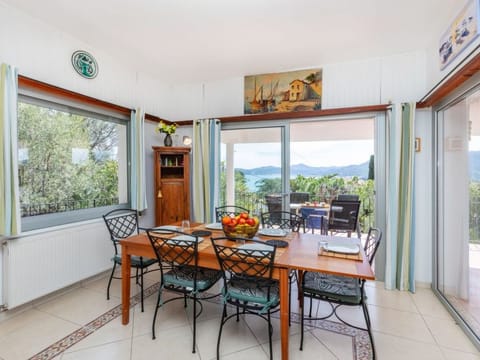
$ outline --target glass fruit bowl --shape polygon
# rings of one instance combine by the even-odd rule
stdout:
[[[251,239],[255,236],[258,230],[259,226],[259,221],[257,217],[251,217],[240,214],[234,217],[229,217],[227,216],[222,219],[222,227],[224,232],[227,237],[231,238],[235,238],[237,237]]]

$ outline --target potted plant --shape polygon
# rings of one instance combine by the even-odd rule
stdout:
[[[172,139],[171,135],[175,133],[178,124],[174,123],[168,124],[161,120],[158,124],[155,130],[156,132],[165,133],[166,135],[164,139],[164,145],[167,146],[172,146]]]

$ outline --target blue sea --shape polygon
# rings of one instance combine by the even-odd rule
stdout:
[[[268,175],[261,175],[263,176],[255,175],[245,175],[247,186],[250,191],[254,192],[258,190],[257,185],[256,187],[255,182],[264,178],[280,178],[281,176],[281,174],[272,174]]]

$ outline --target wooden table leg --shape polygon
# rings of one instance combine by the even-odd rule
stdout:
[[[288,283],[289,279],[289,269],[283,267],[280,271],[280,322],[281,344],[281,360],[288,360],[289,350],[289,298],[289,287]]]
[[[125,325],[129,323],[130,296],[130,285],[131,263],[131,257],[128,253],[126,248],[124,246],[122,249],[122,266],[121,270],[122,276],[122,324]]]

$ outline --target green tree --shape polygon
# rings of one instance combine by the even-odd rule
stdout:
[[[368,170],[369,168],[368,175],[368,179],[370,180],[374,180],[374,155],[371,155],[370,158],[369,163],[369,165]]]
[[[91,207],[94,199],[118,198],[118,164],[111,157],[113,147],[117,145],[117,125],[113,123],[30,104],[19,102],[18,109],[19,167],[20,193],[20,200],[23,205],[50,204],[48,212],[59,211],[59,207],[68,202],[77,201],[80,207]],[[75,148],[82,154],[82,149],[86,152],[86,156],[75,157]]]

